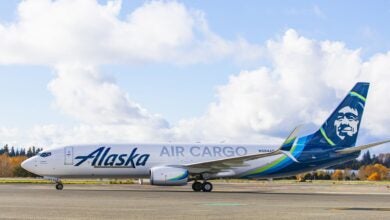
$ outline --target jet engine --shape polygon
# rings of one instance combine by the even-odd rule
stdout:
[[[150,181],[151,185],[170,186],[179,186],[186,185],[188,181],[189,174],[187,169],[182,168],[178,167],[160,166],[159,167],[155,167],[151,168],[150,173]]]

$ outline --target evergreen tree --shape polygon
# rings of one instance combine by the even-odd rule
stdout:
[[[28,157],[32,157],[33,156],[33,152],[30,146],[27,151],[26,157],[27,156]]]
[[[376,155],[374,153],[373,157],[372,155],[371,164],[377,164],[378,162],[378,164],[382,163]]]
[[[38,176],[24,169],[19,165],[20,166],[15,167],[13,171],[13,175],[17,177],[36,177]]]
[[[370,165],[372,162],[371,158],[370,151],[367,151],[367,152],[363,154],[362,161],[362,165]]]
[[[20,148],[19,155],[21,156],[25,156],[23,154],[24,148]]]
[[[390,168],[390,154],[384,154],[383,165],[384,165],[389,168]]]
[[[5,154],[9,154],[9,151],[8,144],[6,144],[3,149]]]
[[[9,154],[10,157],[15,157],[15,150],[13,146],[12,145],[11,150]]]

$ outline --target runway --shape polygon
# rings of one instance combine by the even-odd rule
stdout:
[[[54,185],[44,184],[0,184],[0,219],[377,219],[390,219],[390,190],[388,185],[343,185],[321,184],[250,184],[214,183],[215,191],[208,193],[191,191],[190,185],[182,187],[158,187],[146,185],[66,185],[63,191],[54,190]]]

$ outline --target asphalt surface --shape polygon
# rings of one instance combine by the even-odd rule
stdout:
[[[352,185],[312,184],[234,184],[214,183],[214,191],[210,193],[198,192],[191,192],[190,185],[182,187],[159,187],[144,185],[65,185],[64,190],[58,191],[54,189],[54,185],[44,184],[0,184],[0,219],[377,219],[390,219],[390,186],[382,185]]]

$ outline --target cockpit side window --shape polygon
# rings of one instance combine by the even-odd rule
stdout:
[[[51,156],[51,152],[43,152],[39,154],[41,158],[42,157],[47,157]]]

